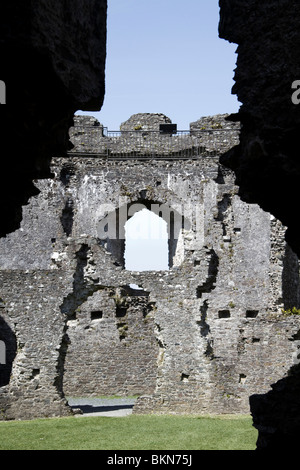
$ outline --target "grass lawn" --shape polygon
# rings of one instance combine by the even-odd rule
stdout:
[[[250,416],[229,416],[219,417],[136,415],[131,415],[123,418],[99,417],[77,417],[41,419],[29,421],[18,421],[0,422],[0,450],[6,450],[254,450],[256,445],[257,432],[252,425],[252,420]]]

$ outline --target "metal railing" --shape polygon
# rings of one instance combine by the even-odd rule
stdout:
[[[147,159],[151,158],[172,159],[187,159],[203,157],[211,157],[218,156],[239,143],[239,129],[205,129],[186,131],[178,131],[174,134],[161,133],[160,131],[137,130],[129,131],[109,131],[101,126],[99,127],[74,127],[70,135],[74,146],[73,150],[69,152],[69,155],[104,157],[111,159]]]

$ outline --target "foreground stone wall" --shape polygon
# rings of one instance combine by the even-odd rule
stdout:
[[[237,116],[232,117],[243,123],[239,146],[222,157],[222,163],[234,170],[241,198],[250,203],[256,203],[279,219],[287,228],[286,239],[296,254],[300,256],[298,207],[299,203],[298,185],[300,170],[298,148],[299,125],[300,121],[299,94],[299,84],[300,70],[299,57],[300,37],[299,26],[300,6],[299,2],[284,0],[261,2],[257,0],[220,0],[220,37],[237,44],[237,67],[235,71],[235,84],[232,91],[238,96],[241,106]],[[251,408],[255,425],[259,431],[258,449],[296,449],[300,425],[299,366],[291,369],[287,377],[283,377],[267,394],[256,395],[251,398]]]
[[[19,230],[0,240],[1,291],[2,307],[0,314],[16,345],[11,358],[11,379],[3,375],[0,399],[3,419],[69,414],[65,395],[140,394],[134,411],[138,413],[249,413],[249,395],[269,389],[271,384],[287,373],[297,359],[299,317],[284,315],[280,310],[299,306],[298,259],[284,241],[285,229],[280,222],[257,206],[241,201],[232,173],[220,165],[217,157],[188,160],[158,158],[119,160],[72,154],[67,158],[53,159],[53,180],[39,182],[40,193],[24,210],[23,222]],[[163,218],[170,228],[169,251],[170,270],[137,272],[124,269],[124,241],[120,235],[123,225],[141,205],[151,209],[151,204],[159,205]],[[118,229],[118,237],[113,237],[114,228]]]
[[[10,381],[6,375],[1,374],[2,383],[1,392],[1,419],[30,419],[36,417],[63,416],[71,413],[66,401],[62,395],[62,382],[61,357],[64,341],[64,319],[60,311],[60,305],[68,290],[68,273],[59,273],[40,270],[25,273],[16,269],[8,272],[0,271],[2,300],[1,319],[10,330],[10,336],[2,336],[5,332],[1,327],[1,335],[5,343],[15,338],[16,346],[12,355],[7,357],[7,364],[11,370]],[[1,369],[5,367],[1,365]]]
[[[68,131],[72,123],[74,112],[80,108],[89,111],[100,110],[104,99],[104,77],[106,53],[106,20],[107,0],[67,0],[63,2],[54,2],[50,0],[14,0],[10,2],[1,2],[0,32],[1,80],[5,83],[6,93],[6,105],[1,107],[0,113],[1,143],[2,152],[1,159],[0,191],[1,217],[0,236],[4,236],[19,227],[22,219],[22,206],[28,203],[30,197],[39,193],[34,180],[51,177],[50,162],[53,155],[63,155],[68,151],[70,144]],[[9,179],[13,178],[13,183],[6,185]]]
[[[298,26],[300,13],[300,6],[298,2],[286,0],[271,0],[266,3],[258,0],[248,0],[244,2],[237,0],[220,0],[220,14],[219,33],[220,37],[237,44],[237,65],[234,75],[235,83],[232,90],[241,104],[239,111],[233,118],[241,122],[242,128],[239,146],[223,157],[223,163],[234,170],[241,198],[250,203],[256,203],[279,219],[287,228],[288,243],[299,256],[300,252],[299,241],[299,222],[295,209],[299,200],[297,188],[299,179],[298,134],[300,119],[300,111],[297,99],[293,102],[292,98],[294,93],[299,97],[298,86],[292,88],[293,83],[300,78],[300,69],[298,53],[300,45],[300,35]]]

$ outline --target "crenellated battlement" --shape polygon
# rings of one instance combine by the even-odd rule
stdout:
[[[75,116],[74,125],[70,130],[70,140],[75,147],[69,152],[68,156],[79,155],[93,156],[98,158],[105,157],[111,159],[149,158],[168,159],[196,159],[203,156],[215,157],[220,155],[239,143],[239,123],[234,123],[225,120],[228,115],[219,115],[208,117],[204,117],[190,124],[190,130],[178,130],[176,124],[172,124],[171,119],[162,114],[140,113],[133,116],[120,125],[120,131],[109,130],[94,118],[87,116]]]

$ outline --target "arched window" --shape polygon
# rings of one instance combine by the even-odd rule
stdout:
[[[115,264],[131,271],[167,270],[176,266],[180,266],[184,258],[184,249],[183,230],[190,230],[190,222],[177,210],[166,204],[142,200],[122,206],[106,213],[99,221],[97,229],[100,244],[113,255]]]
[[[125,251],[124,255],[125,263],[125,269],[132,271],[169,270],[169,255],[168,232],[167,223],[159,216],[145,208],[135,213],[125,224]]]

